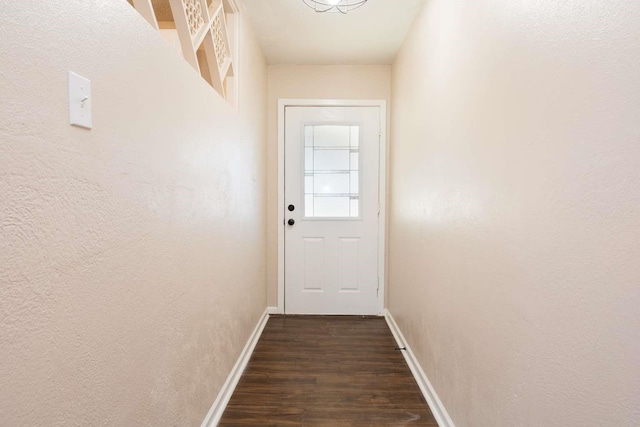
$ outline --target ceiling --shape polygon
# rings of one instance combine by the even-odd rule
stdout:
[[[269,64],[391,64],[410,26],[421,5],[424,0],[370,0],[360,8],[352,11],[345,15],[338,13],[317,13],[305,5],[302,0],[242,0]]]

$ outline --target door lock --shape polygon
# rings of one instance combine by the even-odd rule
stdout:
[[[291,226],[293,226],[295,224],[295,220],[293,219],[289,219],[288,221],[288,225]]]

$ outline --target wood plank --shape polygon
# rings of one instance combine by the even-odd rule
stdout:
[[[384,318],[352,316],[271,316],[246,369],[230,401],[219,425],[226,426],[438,426],[433,416],[400,352],[395,350],[395,342]]]

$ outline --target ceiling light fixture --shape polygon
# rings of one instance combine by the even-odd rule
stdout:
[[[344,14],[350,11],[360,7],[365,4],[369,0],[302,0],[306,5],[312,9],[317,12],[338,12]]]

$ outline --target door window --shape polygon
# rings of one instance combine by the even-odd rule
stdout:
[[[303,128],[305,132],[304,167],[304,208],[305,218],[359,218],[360,186],[359,160],[360,134],[360,128],[356,125],[307,125]]]

